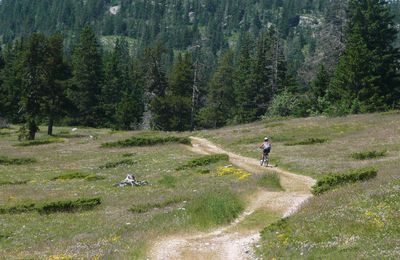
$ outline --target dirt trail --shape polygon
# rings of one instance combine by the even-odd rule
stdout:
[[[279,173],[281,184],[285,191],[281,192],[259,191],[252,197],[244,213],[229,225],[210,232],[168,237],[154,244],[150,252],[149,259],[219,259],[256,259],[252,252],[252,247],[260,240],[259,230],[238,231],[233,228],[241,223],[248,216],[258,209],[265,209],[280,213],[284,217],[289,216],[297,211],[312,195],[310,191],[311,186],[315,184],[315,180],[309,177],[297,175],[275,167],[273,168],[269,167],[268,170]],[[253,173],[261,173],[266,171],[266,167],[261,167],[258,160],[234,154],[226,151],[205,139],[193,137],[191,150],[197,153],[207,155],[205,154],[225,153],[229,155],[231,163],[241,168]]]

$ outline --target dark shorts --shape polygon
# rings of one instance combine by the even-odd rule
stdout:
[[[270,153],[271,149],[272,148],[267,148],[263,150],[263,153],[267,155]]]

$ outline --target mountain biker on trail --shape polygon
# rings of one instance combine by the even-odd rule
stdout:
[[[268,156],[271,150],[271,142],[270,144],[269,139],[270,138],[266,137],[265,136],[264,141],[260,146],[259,148],[264,150],[263,151],[261,157],[261,163],[263,163],[264,156]]]

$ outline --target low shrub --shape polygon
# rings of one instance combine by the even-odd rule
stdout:
[[[320,144],[324,143],[328,141],[328,139],[322,138],[307,138],[309,139],[299,140],[301,141],[296,141],[285,143],[286,146],[306,145]]]
[[[279,175],[276,173],[267,173],[269,174],[264,174],[258,179],[257,184],[262,187],[269,189],[278,190],[283,190],[282,186],[281,185]]]
[[[28,183],[28,180],[24,180],[22,181],[0,181],[0,186],[11,185],[23,185]]]
[[[211,170],[207,169],[202,169],[198,170],[198,173],[201,174],[207,174],[211,173]]]
[[[38,203],[40,204],[34,203],[29,203],[13,206],[0,206],[0,214],[15,214],[36,211],[43,214],[48,214],[58,212],[73,212],[92,209],[97,206],[101,204],[101,198],[89,198],[91,199],[84,198],[74,200],[69,200],[52,202]]]
[[[271,233],[273,233],[275,234],[287,228],[288,224],[288,218],[282,218],[268,226],[263,229],[260,233],[261,237],[266,240],[266,236]]]
[[[126,153],[122,154],[122,157],[132,157],[136,155],[136,153]]]
[[[81,179],[89,181],[92,181],[104,179],[106,178],[103,176],[97,176],[96,174],[77,172],[72,172],[74,173],[70,173],[62,175],[55,177],[52,179],[53,181],[58,180],[66,180]]]
[[[18,158],[12,158],[5,156],[1,156],[0,154],[0,165],[20,165],[29,164],[37,162],[37,160],[33,158],[26,158],[28,157],[22,158],[24,157]]]
[[[229,191],[213,191],[209,192],[205,192],[198,197],[191,201],[188,205],[186,211],[189,217],[189,221],[193,224],[205,228],[217,225],[225,224],[229,223],[238,217],[240,213],[244,210],[244,204],[237,195]]]
[[[44,145],[46,144],[57,143],[64,142],[64,139],[60,138],[50,138],[48,139],[42,139],[36,140],[24,141],[16,144],[15,146],[19,146],[23,147],[30,146]]]
[[[191,142],[190,138],[188,137],[170,136],[134,136],[130,138],[125,140],[113,142],[104,143],[100,146],[105,148],[120,147],[125,147],[146,146],[151,146],[161,144],[175,143],[186,144],[190,144]]]
[[[137,162],[133,160],[129,159],[124,159],[119,161],[107,163],[106,164],[99,167],[101,169],[106,169],[115,168],[121,166],[130,166],[136,164]]]
[[[193,159],[187,162],[181,166],[177,168],[177,170],[181,170],[185,169],[198,167],[200,166],[204,166],[219,162],[220,161],[227,161],[229,160],[229,156],[226,154],[216,154],[212,155],[208,155]]]
[[[318,179],[316,184],[312,188],[313,194],[318,195],[323,193],[336,187],[340,185],[362,181],[368,180],[377,176],[378,169],[372,168],[363,168],[361,169],[355,169],[342,173],[333,173],[325,175],[319,179]]]
[[[141,213],[145,213],[151,210],[155,209],[159,209],[163,208],[176,204],[183,202],[186,199],[179,197],[175,197],[177,198],[172,198],[161,202],[153,203],[149,203],[136,205],[129,209],[132,213],[136,213],[140,214]]]
[[[83,198],[76,200],[69,200],[61,201],[46,203],[39,205],[37,205],[35,209],[40,213],[44,214],[48,214],[58,212],[73,212],[93,209],[95,207],[101,204],[101,199],[99,198],[91,198],[89,199]]]
[[[353,159],[362,160],[377,158],[386,156],[387,151],[385,150],[381,150],[383,151],[368,151],[352,153],[351,156]]]

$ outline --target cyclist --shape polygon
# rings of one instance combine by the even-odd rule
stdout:
[[[260,149],[264,149],[263,150],[261,157],[261,162],[260,160],[261,165],[262,165],[264,157],[264,156],[268,156],[271,150],[271,145],[269,141],[269,139],[270,138],[266,137],[265,136],[264,141],[260,146]]]

